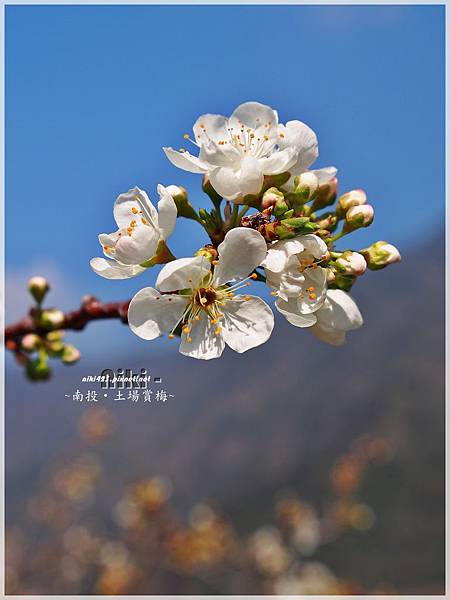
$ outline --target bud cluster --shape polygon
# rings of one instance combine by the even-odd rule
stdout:
[[[81,355],[77,348],[71,344],[64,343],[64,331],[60,328],[64,327],[64,314],[61,310],[53,308],[42,308],[43,301],[50,288],[47,280],[43,277],[32,277],[28,282],[28,290],[36,302],[36,306],[31,312],[39,333],[27,333],[22,337],[18,346],[14,348],[18,362],[24,366],[27,377],[34,381],[40,381],[47,380],[51,374],[51,368],[49,364],[49,358],[57,358],[64,364],[72,364],[78,361]],[[43,329],[48,332],[40,333]]]

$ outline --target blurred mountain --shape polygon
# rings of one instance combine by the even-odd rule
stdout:
[[[444,372],[445,366],[444,241],[442,234],[426,246],[403,252],[403,262],[378,273],[368,273],[352,293],[366,319],[363,329],[348,336],[348,343],[340,348],[326,347],[305,330],[298,330],[279,317],[270,342],[242,356],[227,351],[221,360],[204,362],[188,360],[173,350],[149,358],[146,343],[136,339],[136,354],[124,356],[125,364],[86,363],[58,370],[48,384],[33,385],[25,381],[19,368],[8,369],[6,387],[6,450],[7,522],[15,522],[44,465],[63,458],[63,447],[68,453],[78,417],[92,406],[75,403],[64,395],[91,387],[80,383],[80,376],[101,372],[105,368],[145,368],[163,379],[163,387],[172,395],[165,404],[116,402],[108,398],[104,404],[113,409],[120,423],[117,433],[99,450],[109,478],[100,505],[110,512],[116,493],[127,483],[155,473],[169,477],[174,487],[174,500],[182,511],[197,501],[209,500],[230,516],[241,533],[271,521],[274,497],[282,490],[293,490],[320,508],[329,488],[328,473],[335,459],[359,436],[370,432],[389,438],[395,447],[394,459],[370,473],[363,485],[363,496],[376,514],[376,523],[370,533],[349,533],[321,557],[342,577],[356,577],[370,585],[383,581],[391,582],[401,593],[444,593],[444,513],[445,421]],[[102,338],[99,334],[99,357],[103,354]],[[108,327],[124,327],[111,322]],[[82,333],[78,345],[83,349]]]

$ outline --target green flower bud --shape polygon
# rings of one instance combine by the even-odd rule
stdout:
[[[365,193],[362,189],[357,189],[346,193],[338,199],[336,213],[339,218],[343,218],[346,214],[348,210],[355,206],[365,205],[367,202],[367,197]]]
[[[356,279],[356,276],[347,275],[336,273],[335,278],[332,284],[330,284],[330,287],[340,289],[345,291],[349,291],[353,285]]]
[[[318,228],[316,224],[310,221],[308,217],[294,217],[292,218],[284,219],[280,221],[276,221],[265,225],[265,236],[267,240],[282,239],[287,239],[292,238],[298,235],[315,232]]]
[[[374,210],[372,206],[368,204],[363,205],[359,205],[351,207],[347,212],[345,218],[345,222],[344,226],[343,231],[347,233],[356,229],[369,226],[373,222],[374,216]]]
[[[62,362],[65,364],[72,364],[76,362],[80,359],[81,355],[80,351],[73,345],[68,344],[64,346],[62,354]]]
[[[38,318],[39,324],[43,327],[47,329],[58,329],[63,325],[64,321],[64,314],[61,310],[57,309],[47,309],[42,311]]]
[[[50,288],[49,284],[46,278],[39,276],[35,276],[30,278],[28,282],[28,289],[31,294],[37,303],[40,305]]]
[[[28,361],[26,368],[26,373],[29,379],[36,381],[43,381],[48,379],[51,374],[51,370],[48,364],[47,355],[41,352],[38,358]]]
[[[51,342],[61,341],[64,337],[65,334],[63,330],[55,330],[46,334],[46,340],[50,341]]]
[[[41,339],[38,335],[30,333],[24,336],[21,341],[21,349],[26,352],[30,353],[36,350],[40,347],[41,343]]]
[[[368,268],[372,270],[379,270],[391,264],[396,263],[401,261],[401,255],[397,248],[385,241],[378,241],[365,249],[361,250],[361,254],[366,258]]]
[[[272,187],[265,192],[263,196],[261,205],[263,210],[265,210],[272,206],[272,211],[275,216],[279,218],[290,209],[284,198],[284,195],[281,191],[274,187]]]

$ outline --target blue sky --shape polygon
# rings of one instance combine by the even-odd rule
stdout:
[[[112,205],[116,195],[137,184],[155,198],[157,183],[186,185],[196,206],[202,203],[199,177],[175,169],[162,154],[162,145],[183,146],[182,136],[202,112],[228,114],[242,101],[257,100],[277,108],[282,122],[298,118],[309,124],[318,134],[320,157],[315,166],[335,165],[339,170],[340,191],[364,187],[377,212],[374,226],[354,236],[354,249],[384,238],[406,249],[427,227],[440,230],[444,211],[444,6],[7,6],[6,11],[6,247],[7,273],[19,279],[40,268],[57,274],[68,295],[92,292],[109,299],[126,297],[152,282],[152,276],[119,283],[100,279],[89,270],[89,258],[99,254],[97,233],[113,230]],[[201,229],[193,223],[180,224],[170,243],[176,256],[189,255],[205,241]]]

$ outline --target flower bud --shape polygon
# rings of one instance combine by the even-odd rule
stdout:
[[[326,278],[327,284],[333,284],[336,278],[336,272],[333,267],[332,269],[331,267],[326,269]]]
[[[337,271],[340,273],[348,275],[358,276],[362,275],[365,271],[367,266],[365,258],[361,254],[349,250],[344,252],[336,261],[335,263]]]
[[[335,230],[338,224],[338,219],[335,214],[331,212],[320,216],[319,220],[316,221],[317,225],[322,229],[325,229],[331,232]]]
[[[337,177],[333,177],[331,180],[324,184],[319,185],[315,197],[312,207],[312,211],[315,211],[324,208],[333,204],[336,198],[337,194],[338,185],[338,181]]]
[[[49,284],[46,278],[39,276],[35,276],[30,278],[28,282],[28,289],[31,294],[37,303],[40,304],[49,290],[50,288]]]
[[[51,374],[51,370],[48,364],[47,358],[47,354],[42,354],[37,358],[33,360],[28,361],[26,368],[26,373],[29,379],[36,381],[40,381],[47,380]]]
[[[80,359],[81,355],[80,351],[73,345],[68,344],[64,346],[62,354],[62,362],[65,364],[72,364],[76,362]]]
[[[63,325],[64,321],[64,314],[61,310],[57,309],[46,309],[40,314],[39,319],[39,324],[43,327],[47,329],[55,329],[59,328]]]
[[[367,202],[367,197],[365,193],[362,189],[356,189],[342,195],[338,200],[336,211],[336,213],[339,218],[343,218],[349,209],[355,206],[365,205]]]
[[[275,232],[280,239],[288,239],[303,234],[315,232],[318,228],[316,224],[310,221],[308,217],[293,217],[295,218],[284,219],[280,221],[278,225],[275,225]]]
[[[279,190],[275,187],[270,187],[264,194],[262,200],[262,209],[265,210],[272,206],[272,211],[274,215],[278,218],[288,211],[289,207],[286,202],[284,198],[284,194]]]
[[[24,336],[21,341],[21,349],[26,352],[30,353],[38,349],[41,343],[41,339],[38,335],[30,333]]]
[[[304,203],[308,201],[313,197],[317,190],[319,186],[317,177],[314,173],[310,172],[306,172],[294,178],[294,188],[293,192],[296,201]]]
[[[63,340],[65,334],[63,330],[55,330],[46,334],[46,340],[50,342],[54,342]]]
[[[368,268],[372,270],[379,270],[391,264],[401,261],[401,255],[397,248],[385,241],[378,241],[365,249],[361,250],[361,254],[366,258]]]
[[[207,258],[211,263],[218,258],[218,252],[215,247],[211,244],[208,244],[198,250],[194,255],[197,256],[203,256]]]
[[[356,276],[341,274],[336,272],[335,277],[331,287],[335,288],[340,289],[344,291],[349,291],[353,285],[356,279]]]
[[[196,219],[196,213],[194,209],[190,203],[188,198],[188,194],[185,188],[181,186],[173,185],[169,185],[166,189],[173,199],[177,208],[177,215],[183,217],[191,219]]]
[[[362,227],[366,227],[370,225],[373,221],[374,217],[374,210],[372,206],[368,204],[352,206],[347,212],[345,217],[346,221],[344,227],[344,232],[349,232]]]

